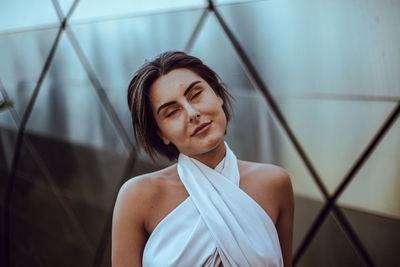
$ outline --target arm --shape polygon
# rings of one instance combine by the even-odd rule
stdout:
[[[147,203],[146,196],[148,191],[144,182],[140,177],[129,180],[120,189],[114,209],[112,227],[112,267],[138,266],[142,266],[142,256],[145,244],[148,238],[144,226],[144,221],[146,208],[144,204]]]
[[[284,264],[285,267],[292,267],[292,247],[293,229],[294,199],[292,186],[290,178],[288,174],[282,169],[278,185],[279,197],[279,213],[276,225],[281,247]]]

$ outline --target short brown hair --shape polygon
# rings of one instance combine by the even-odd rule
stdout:
[[[159,129],[152,112],[149,97],[149,90],[152,84],[160,77],[175,69],[184,68],[191,70],[207,82],[217,95],[221,97],[224,103],[222,107],[228,123],[230,118],[231,96],[227,90],[225,85],[216,73],[207,66],[199,59],[179,51],[169,51],[161,54],[152,61],[148,61],[143,65],[139,69],[134,75],[129,85],[127,95],[128,104],[131,114],[134,134],[137,144],[141,144],[145,151],[154,162],[154,156],[158,153],[165,156],[170,160],[178,159],[179,152],[174,144],[165,145],[157,133]]]

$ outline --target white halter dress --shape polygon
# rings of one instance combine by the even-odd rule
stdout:
[[[179,176],[188,192],[189,196],[162,220],[156,227],[150,236],[145,246],[142,259],[143,267],[180,267],[203,266],[217,267],[222,261],[223,267],[250,267],[283,266],[281,250],[278,235],[274,223],[266,212],[252,198],[239,188],[239,174],[236,157],[225,142],[226,148],[226,155],[223,161],[213,170],[204,164],[183,154],[179,155],[177,168]]]

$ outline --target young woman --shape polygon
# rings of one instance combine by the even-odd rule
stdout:
[[[130,179],[121,187],[114,209],[112,232],[112,263],[113,267],[132,266],[225,266],[291,266],[293,216],[294,204],[290,176],[279,166],[238,160],[224,140],[229,119],[230,96],[216,74],[199,59],[180,52],[165,52],[153,61],[145,63],[134,76],[128,88],[128,103],[132,116],[135,137],[152,159],[159,153],[172,160],[177,159],[177,163],[167,168]]]

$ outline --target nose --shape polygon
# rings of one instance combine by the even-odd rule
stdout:
[[[200,115],[201,114],[196,113],[198,114],[194,114],[196,115],[194,116],[189,117],[189,123],[193,123],[197,121],[199,119]]]
[[[195,123],[200,117],[200,113],[189,104],[186,109],[187,109],[188,118],[188,122],[191,123]]]

